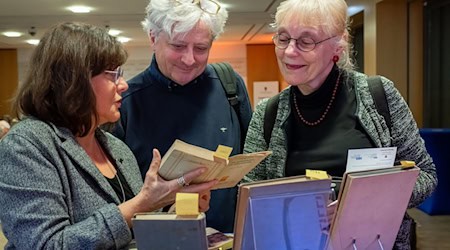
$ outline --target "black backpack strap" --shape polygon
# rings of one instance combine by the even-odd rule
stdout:
[[[270,140],[275,121],[277,115],[279,99],[280,94],[277,94],[269,99],[266,106],[264,118],[264,123],[263,127],[264,137],[266,144],[269,145]]]
[[[386,124],[389,129],[390,132],[391,130],[391,118],[387,100],[383,86],[380,76],[372,76],[367,78],[368,86],[378,112],[380,114],[384,117]]]
[[[223,87],[225,91],[228,100],[238,117],[241,131],[241,151],[243,150],[245,139],[246,129],[243,125],[241,120],[241,116],[239,108],[239,102],[237,94],[237,85],[235,72],[230,64],[225,62],[216,63],[210,64],[216,72]]]
[[[237,110],[238,104],[239,102],[237,96],[237,90],[236,77],[234,71],[229,63],[224,62],[220,62],[218,63],[214,63],[210,65],[214,68],[225,91],[228,99],[231,105]]]

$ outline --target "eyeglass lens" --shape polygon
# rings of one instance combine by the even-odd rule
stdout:
[[[274,36],[274,42],[277,47],[284,49],[288,47],[291,40],[295,40],[295,44],[298,49],[306,52],[314,49],[316,45],[316,42],[312,39],[308,37],[301,37],[297,39],[291,38],[285,35],[281,34],[278,34]]]
[[[220,6],[217,2],[210,0],[197,0],[202,10],[203,10],[208,13],[213,14],[217,14],[220,8]]]

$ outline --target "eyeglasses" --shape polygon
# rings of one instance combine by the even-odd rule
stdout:
[[[328,40],[335,37],[336,36],[332,36],[320,41],[316,42],[311,38],[307,37],[301,37],[297,39],[291,38],[286,35],[282,34],[275,34],[272,39],[276,47],[280,49],[286,49],[289,45],[292,39],[293,40],[295,41],[296,48],[304,52],[308,52],[314,50],[314,49],[318,43],[319,44]]]
[[[114,76],[114,82],[117,86],[119,83],[119,78],[122,77],[123,77],[124,71],[120,66],[114,71],[108,70],[104,70],[105,73],[110,74]]]
[[[175,0],[177,3],[182,4],[190,3],[193,4],[197,4],[201,10],[202,9],[205,12],[209,14],[216,15],[219,11],[221,8],[220,4],[217,2],[213,0]]]

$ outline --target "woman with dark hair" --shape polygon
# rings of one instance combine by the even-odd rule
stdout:
[[[5,249],[40,249],[44,248],[67,249],[106,249],[126,247],[132,239],[131,218],[137,212],[154,211],[174,202],[175,192],[201,192],[200,211],[207,211],[209,204],[209,190],[217,181],[188,186],[187,184],[205,170],[200,168],[188,173],[176,180],[165,181],[157,173],[161,159],[158,149],[153,150],[153,160],[143,182],[135,158],[127,146],[118,139],[98,127],[103,124],[116,122],[120,117],[121,94],[129,87],[122,77],[123,73],[121,66],[127,60],[127,54],[121,44],[104,29],[82,23],[63,23],[53,27],[44,35],[31,58],[28,76],[18,92],[13,106],[16,114],[25,118],[12,128],[0,144],[0,156],[2,163],[0,170],[0,218],[5,236],[9,240]]]

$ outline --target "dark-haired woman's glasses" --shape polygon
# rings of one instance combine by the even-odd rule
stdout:
[[[335,37],[336,36],[332,36],[317,42],[315,42],[312,38],[308,37],[301,37],[297,39],[295,39],[283,34],[275,34],[272,39],[276,47],[280,49],[286,49],[289,45],[292,39],[293,40],[295,41],[296,48],[304,52],[308,52],[313,50],[317,46],[316,45],[331,39]]]
[[[213,0],[174,0],[177,2],[181,4],[188,3],[196,4],[205,12],[209,14],[216,15],[219,11],[221,7],[219,3]]]
[[[109,70],[104,70],[105,73],[110,74],[114,76],[114,82],[117,86],[119,83],[119,78],[122,77],[123,77],[124,71],[121,67],[118,67],[117,69],[113,71]]]

